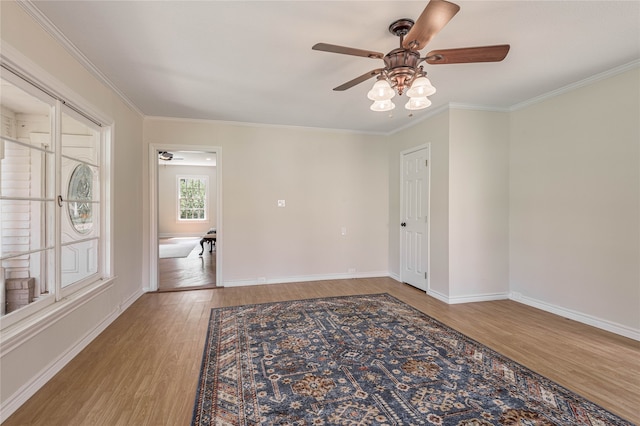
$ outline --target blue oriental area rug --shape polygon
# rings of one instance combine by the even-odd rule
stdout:
[[[387,294],[304,300],[212,309],[192,421],[193,425],[452,425],[458,426],[515,425],[630,425],[632,424],[482,345]]]

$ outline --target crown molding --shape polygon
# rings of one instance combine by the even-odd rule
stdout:
[[[119,96],[125,104],[142,117],[146,115],[139,109],[135,103],[131,100],[90,61],[62,32],[29,0],[16,1],[18,5],[29,15],[51,36],[64,47],[64,49],[86,69],[89,73]]]
[[[177,117],[153,116],[144,116],[144,120],[157,121],[177,122],[190,123],[213,124],[242,127],[253,127],[279,129],[303,131],[313,131],[333,133],[356,134],[364,134],[378,136],[382,136],[387,135],[387,133],[371,131],[333,128],[329,128],[302,126],[277,124],[246,122],[209,119],[183,118]]]
[[[0,40],[0,60],[2,68],[22,79],[28,82],[53,99],[58,99],[77,112],[78,109],[82,110],[81,114],[94,123],[101,125],[111,125],[115,122],[112,117],[97,109],[81,95],[59,80],[26,56],[20,51],[4,40]]]
[[[387,135],[392,135],[412,127],[425,120],[446,111],[457,110],[472,110],[477,111],[500,112],[509,112],[510,108],[495,107],[483,105],[478,105],[450,102],[427,112],[418,119],[410,122],[403,126],[385,134]]]
[[[452,102],[448,104],[449,109],[470,110],[478,111],[495,112],[510,112],[509,108],[489,106],[485,105],[465,104],[461,103]]]
[[[583,87],[593,84],[597,82],[617,75],[633,69],[640,67],[640,59],[636,59],[636,60],[589,77],[562,87],[557,89],[513,105],[506,111],[510,112],[519,110],[547,100],[574,90]]]
[[[577,89],[617,75],[636,68],[640,68],[640,58],[628,63],[589,77],[535,97],[513,105],[509,107],[494,107],[482,105],[477,105],[452,102],[441,106],[427,113],[418,120],[409,123],[386,134],[392,135],[412,127],[416,125],[420,122],[430,118],[442,112],[457,109],[508,113],[522,109]]]
[[[407,129],[411,128],[415,126],[421,122],[426,120],[439,114],[450,109],[450,104],[446,104],[428,111],[423,114],[420,118],[413,120],[408,123],[385,134],[388,136],[396,134]]]

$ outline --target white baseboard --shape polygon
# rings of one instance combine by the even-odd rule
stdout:
[[[531,306],[544,311],[548,312],[573,320],[598,328],[638,341],[640,341],[640,329],[636,329],[610,321],[569,309],[565,308],[532,298],[528,297],[516,292],[511,292],[508,299]]]
[[[505,300],[509,298],[509,294],[506,292],[502,293],[490,293],[474,295],[458,296],[449,297],[449,304],[455,304],[477,302],[482,302],[500,300]]]
[[[427,292],[427,294],[445,303],[450,304],[457,304],[477,302],[482,302],[500,300],[504,300],[509,298],[509,293],[490,293],[473,295],[457,296],[448,296],[436,291],[429,289]]]
[[[284,277],[273,278],[259,277],[254,279],[238,280],[228,280],[223,283],[224,287],[235,287],[256,285],[279,284],[286,283],[303,282],[346,279],[365,278],[390,277],[388,271],[373,271],[371,272],[360,272],[350,273],[328,274]]]
[[[123,302],[120,307],[113,311],[65,352],[51,362],[31,379],[5,400],[0,408],[0,423],[2,423],[60,371],[76,356],[85,348],[132,304],[141,296],[145,293],[138,291]]]
[[[120,315],[121,311],[114,311],[92,330],[82,338],[66,352],[53,361],[4,401],[0,410],[0,423],[4,422],[11,415],[61,370],[65,366],[87,346]]]
[[[509,293],[497,293],[451,297],[434,290],[427,289],[426,294],[448,304],[453,304],[488,301],[509,299]],[[397,274],[389,271],[388,276],[393,279],[399,282],[402,282],[401,277]]]
[[[127,309],[139,298],[147,292],[143,289],[140,289],[123,301],[120,305],[120,313],[124,312]]]
[[[158,238],[185,238],[200,237],[206,233],[206,230],[205,232],[195,233],[160,233],[158,234]]]
[[[441,293],[431,289],[428,289],[426,293],[430,296],[445,303],[449,304],[449,297]]]

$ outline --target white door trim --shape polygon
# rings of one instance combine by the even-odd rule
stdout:
[[[223,241],[224,235],[222,225],[222,147],[218,146],[157,144],[149,144],[149,208],[150,212],[149,245],[149,283],[147,291],[156,291],[158,287],[158,170],[157,152],[161,151],[195,151],[216,153],[216,222],[214,226],[216,229],[216,286],[223,286],[222,262],[224,246]]]
[[[425,189],[427,192],[427,222],[426,220],[427,257],[426,261],[427,267],[426,292],[430,292],[431,264],[430,224],[431,222],[430,210],[431,204],[430,200],[431,190],[431,168],[432,164],[431,155],[431,143],[427,143],[417,146],[401,151],[399,156],[400,166],[399,170],[400,176],[400,206],[399,217],[402,221],[404,201],[403,174],[404,169],[403,162],[404,156],[423,149],[427,149],[427,159],[428,163],[427,172],[427,180],[428,184]],[[401,238],[399,229],[398,234],[399,240],[399,273],[400,281],[403,282],[403,251]]]

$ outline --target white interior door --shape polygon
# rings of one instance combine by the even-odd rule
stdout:
[[[429,197],[428,148],[424,147],[413,151],[402,153],[401,166],[401,216],[400,230],[401,258],[401,280],[423,290],[427,291],[428,245],[428,201]]]

